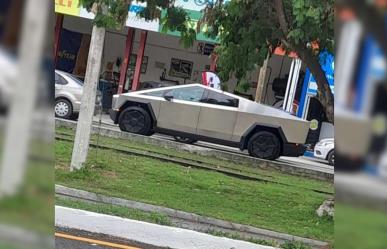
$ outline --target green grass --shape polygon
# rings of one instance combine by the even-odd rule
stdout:
[[[226,160],[219,159],[212,156],[204,156],[186,151],[179,151],[170,148],[137,142],[130,141],[125,139],[111,138],[103,136],[92,135],[91,139],[95,144],[97,140],[99,144],[108,146],[114,148],[124,149],[127,148],[164,154],[165,155],[176,156],[189,159],[196,160],[222,167],[225,166],[233,169],[237,171],[247,172],[253,176],[257,176],[260,178],[281,183],[290,184],[296,187],[319,190],[334,194],[334,189],[333,182],[321,181],[306,178],[302,178],[277,171],[276,170],[264,169],[252,166],[242,162],[236,163]],[[56,132],[60,134],[68,134],[69,138],[73,138],[75,131],[71,129],[62,127],[57,127]]]
[[[160,213],[155,212],[147,213],[149,212],[144,212],[140,210],[128,208],[120,206],[106,204],[96,203],[91,203],[73,200],[60,198],[56,198],[56,205],[58,205],[83,210],[110,215],[117,216],[124,218],[133,219],[162,225],[171,226],[172,224],[168,216]]]
[[[304,184],[325,186],[329,188],[330,184],[303,178],[291,177],[292,186],[243,180],[227,176],[216,172],[184,168],[175,164],[137,156],[130,156],[110,150],[101,150],[90,149],[88,160],[84,169],[72,173],[68,171],[72,148],[72,143],[57,140],[55,144],[56,166],[56,183],[71,187],[111,196],[158,205],[216,218],[305,237],[328,241],[333,241],[333,220],[327,217],[320,218],[315,214],[315,210],[327,197],[326,195],[299,188]],[[283,180],[288,179],[283,176]]]
[[[54,205],[54,173],[52,168],[47,165],[34,162],[30,162],[27,173],[25,177],[26,180],[19,192],[14,196],[4,198],[0,199],[0,224],[8,224],[12,226],[18,226],[36,233],[43,234],[51,234],[53,230],[54,220],[53,203]]]
[[[387,214],[381,212],[369,210],[362,208],[351,207],[351,206],[340,204],[336,204],[335,217],[335,247],[342,249],[385,249],[387,244]]]

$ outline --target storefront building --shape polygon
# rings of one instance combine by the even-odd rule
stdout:
[[[216,58],[212,53],[217,41],[208,38],[202,33],[198,34],[193,46],[186,49],[180,43],[179,33],[175,32],[161,33],[162,27],[157,19],[149,22],[135,16],[144,6],[134,1],[128,10],[128,18],[124,30],[107,30],[106,33],[101,72],[101,77],[104,81],[104,88],[110,89],[110,95],[118,93],[141,89],[147,82],[162,82],[168,85],[174,85],[194,83],[201,83],[201,75],[203,71],[216,71]],[[55,0],[56,17],[55,38],[55,60],[57,69],[72,73],[78,77],[83,78],[85,73],[92,26],[93,14],[88,13],[84,8],[79,7],[78,0]],[[268,63],[263,96],[263,103],[295,113],[302,113],[302,117],[307,118],[306,111],[310,103],[304,104],[314,95],[309,91],[314,85],[308,83],[308,92],[302,91],[305,86],[305,76],[309,77],[305,64],[294,56],[287,56],[276,51],[271,57]],[[250,87],[245,93],[236,88],[237,83],[236,79],[230,79],[226,84],[229,92],[237,93],[247,98],[254,99],[259,75],[259,67],[247,74],[247,78],[250,82]],[[201,16],[201,11],[205,6],[205,1],[197,0],[177,0],[176,4],[186,9],[193,21],[192,26],[196,25]]]

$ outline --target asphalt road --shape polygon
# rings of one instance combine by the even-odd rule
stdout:
[[[82,242],[74,240],[60,238],[56,238],[55,241],[55,248],[60,249],[95,249],[112,248],[110,247],[100,246],[95,244],[85,243],[87,242]]]

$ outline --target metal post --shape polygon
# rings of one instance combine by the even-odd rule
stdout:
[[[215,73],[216,70],[217,56],[214,52],[213,54],[212,52],[211,57],[210,71]]]
[[[286,109],[288,98],[290,87],[291,82],[294,69],[295,65],[295,60],[293,59],[292,61],[290,70],[285,93],[282,109],[283,107],[283,110],[287,110]]]
[[[140,45],[138,51],[137,55],[136,64],[133,81],[131,90],[136,91],[138,87],[140,78],[141,71],[141,67],[143,59],[146,44],[147,36],[147,31],[141,31]]]
[[[286,111],[291,112],[292,110],[295,94],[297,87],[298,80],[302,62],[301,61],[299,58],[295,59],[295,65],[294,70],[292,75],[292,79],[290,88],[288,98]]]
[[[127,71],[129,64],[130,60],[130,56],[132,52],[133,45],[133,41],[135,36],[135,29],[129,27],[127,36],[126,43],[124,58],[123,62],[120,69],[120,76],[118,89],[117,93],[119,94],[123,93],[124,90],[124,86],[126,81]]]

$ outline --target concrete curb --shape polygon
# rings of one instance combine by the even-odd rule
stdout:
[[[76,209],[68,208],[59,206],[55,206],[55,226],[61,228],[67,228],[105,235],[154,246],[165,248],[178,249],[182,248],[187,249],[223,249],[227,248],[234,249],[274,249],[273,247],[265,246],[243,241],[222,237],[218,237],[211,235],[190,230],[180,228],[165,226],[128,219]]]
[[[306,168],[301,165],[296,166],[280,162],[259,159],[239,154],[206,148],[205,149],[194,145],[183,144],[173,141],[158,138],[139,135],[118,131],[103,127],[99,127],[93,124],[92,129],[92,133],[113,138],[119,138],[142,143],[155,145],[166,148],[171,148],[180,151],[187,151],[204,156],[212,156],[220,159],[227,160],[237,163],[243,162],[252,166],[264,169],[274,169],[288,174],[310,178],[320,180],[333,181],[334,177],[334,170],[322,170],[317,167],[314,169]],[[56,127],[65,127],[73,129],[76,129],[77,122],[68,120],[56,119],[55,122]]]
[[[212,230],[225,232],[233,234],[237,233],[243,238],[247,238],[262,239],[270,241],[275,241],[281,244],[288,241],[298,241],[311,246],[313,248],[326,248],[329,243],[324,242],[276,232],[268,230],[256,228],[251,226],[234,223],[213,218],[206,217],[199,215],[168,208],[113,197],[110,197],[81,190],[66,187],[60,185],[56,185],[55,190],[57,197],[97,203],[101,203],[120,206],[139,210],[147,212],[155,212],[165,214],[171,219],[173,224],[178,227],[190,229],[203,232],[207,232]]]

